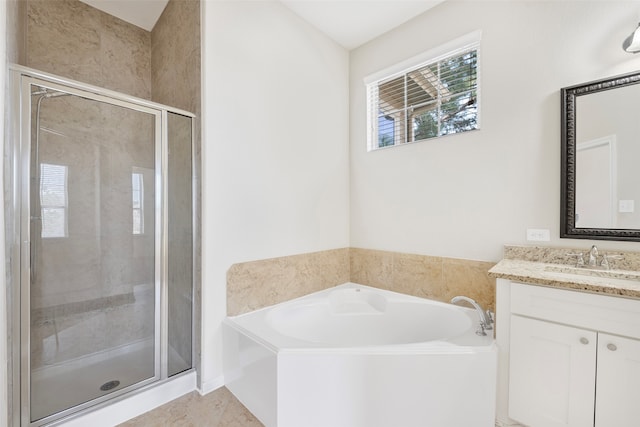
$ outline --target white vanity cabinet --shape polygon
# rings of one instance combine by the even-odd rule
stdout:
[[[640,427],[640,300],[516,283],[499,279],[498,312],[508,307],[508,313],[502,312],[498,318],[498,344],[503,352],[502,363],[507,362],[508,370],[503,372],[503,385],[508,388],[508,418],[531,427]]]
[[[598,338],[595,422],[596,427],[613,426],[640,426],[640,340],[599,333]]]
[[[512,315],[511,320],[509,411],[510,417],[532,427],[593,426],[596,376],[596,353],[597,333],[535,319]]]

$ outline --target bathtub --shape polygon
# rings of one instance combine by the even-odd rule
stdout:
[[[495,425],[495,403],[497,351],[493,336],[479,336],[475,333],[479,320],[476,310],[350,283],[342,285],[260,310],[224,319],[223,326],[225,382],[228,389],[267,427],[487,427]]]

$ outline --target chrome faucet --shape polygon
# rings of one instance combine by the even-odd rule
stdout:
[[[566,253],[567,256],[575,257],[577,260],[575,267],[578,268],[601,269],[608,270],[611,268],[611,260],[616,260],[623,259],[622,255],[606,254],[602,254],[600,262],[599,259],[599,251],[595,244],[590,249],[586,254],[589,260],[585,260],[585,254],[581,252],[573,253]]]
[[[456,296],[450,300],[451,304],[455,304],[461,301],[466,301],[474,307],[478,313],[480,321],[478,330],[476,332],[477,335],[486,336],[486,330],[493,330],[493,319],[490,310],[484,311],[476,301],[468,297],[464,296]]]
[[[597,245],[592,245],[588,255],[589,255],[589,259],[588,264],[591,268],[597,266],[598,254],[598,250],[596,246]]]

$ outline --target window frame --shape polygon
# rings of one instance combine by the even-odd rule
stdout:
[[[413,132],[406,129],[411,122],[410,118],[416,115],[414,110],[410,115],[406,114],[408,108],[405,104],[403,108],[393,113],[399,116],[393,120],[401,120],[401,125],[393,128],[393,144],[379,145],[379,122],[382,116],[379,115],[379,89],[381,85],[403,77],[405,78],[404,95],[406,101],[407,93],[406,76],[428,66],[438,64],[443,61],[471,51],[476,51],[476,102],[476,126],[473,130],[479,130],[481,126],[480,92],[481,68],[480,64],[481,54],[481,30],[477,30],[444,44],[386,68],[366,77],[364,81],[366,90],[367,114],[367,151],[373,151],[435,139],[462,132],[440,134],[441,121],[438,119],[438,136],[415,140]],[[440,97],[434,101],[438,106],[441,102]],[[402,135],[397,135],[400,128]]]

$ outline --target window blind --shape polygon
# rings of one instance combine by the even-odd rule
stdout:
[[[67,233],[67,175],[68,167],[63,165],[58,165],[42,163],[40,166],[40,198],[42,225],[41,238],[66,237]]]
[[[367,85],[370,132],[369,149],[375,149],[428,139],[478,128],[479,91],[478,80],[478,59],[479,41],[436,58],[405,70],[392,76],[372,82]]]

